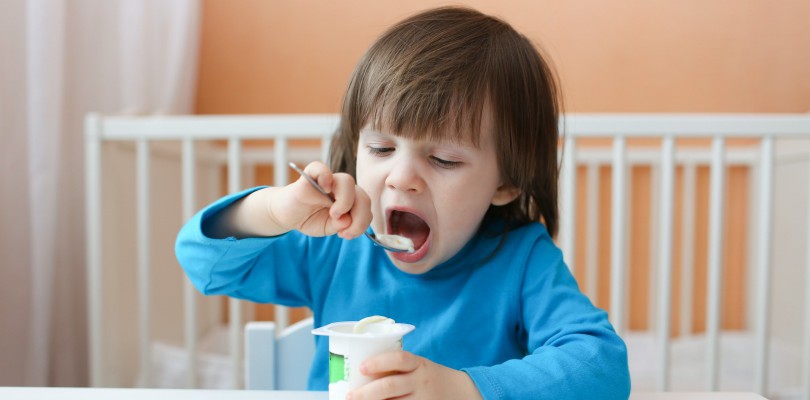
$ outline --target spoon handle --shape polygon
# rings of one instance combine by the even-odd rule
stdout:
[[[288,162],[290,167],[297,172],[307,180],[321,193],[328,198],[334,202],[333,197],[322,188],[310,175],[306,173],[293,162]]]

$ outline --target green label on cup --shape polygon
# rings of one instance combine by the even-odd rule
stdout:
[[[329,382],[330,384],[345,380],[346,382],[348,379],[348,372],[345,357],[342,355],[329,352]]]

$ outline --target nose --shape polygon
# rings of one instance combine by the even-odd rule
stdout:
[[[419,171],[418,165],[412,160],[402,160],[394,165],[387,175],[385,183],[388,188],[409,193],[420,193],[424,191],[425,187],[425,183]]]

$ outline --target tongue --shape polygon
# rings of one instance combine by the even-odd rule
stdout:
[[[414,248],[420,248],[425,242],[430,231],[429,227],[422,219],[411,213],[402,212],[398,214],[397,223],[392,225],[395,234],[410,238],[414,243]]]

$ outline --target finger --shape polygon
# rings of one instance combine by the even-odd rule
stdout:
[[[393,375],[374,380],[349,393],[351,398],[353,400],[385,399],[401,398],[412,393],[413,391],[412,379],[406,375]]]
[[[353,177],[344,173],[338,173],[332,175],[333,183],[334,204],[330,208],[330,216],[335,219],[339,218],[350,211],[355,201],[356,189],[355,191],[356,184]],[[345,229],[348,225],[342,226],[338,229]]]
[[[293,184],[289,185],[297,194],[295,198],[302,207],[301,210],[305,219],[300,224],[301,227],[311,222],[310,220],[314,215],[323,225],[323,234],[327,235],[335,233],[341,225],[336,228],[332,226],[328,213],[329,208],[333,203],[332,197],[322,186],[319,190],[313,183],[321,182],[318,186],[325,185],[331,188],[332,174],[330,169],[324,164],[320,162],[312,162],[303,169],[302,174]],[[343,224],[348,226],[348,221]]]
[[[418,368],[421,362],[422,358],[415,355],[409,352],[399,350],[384,353],[370,358],[361,364],[360,371],[365,375],[373,375],[386,374],[394,372],[405,373],[413,371]]]
[[[339,218],[335,219],[336,218],[330,218],[332,229],[333,227],[335,234],[336,232],[340,238],[348,239],[343,232],[346,228],[350,226],[352,221],[352,217],[348,214],[342,214]]]
[[[310,162],[304,169],[304,172],[308,174],[312,178],[328,193],[332,193],[333,187],[333,173],[329,167],[323,163],[318,161]]]
[[[351,224],[340,233],[341,237],[348,239],[359,237],[367,229],[370,224],[372,219],[371,206],[371,202],[369,197],[363,189],[358,186],[355,186],[355,201],[350,211],[351,219]]]

